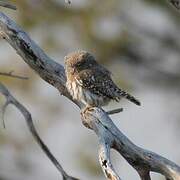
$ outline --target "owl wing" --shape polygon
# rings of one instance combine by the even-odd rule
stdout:
[[[99,69],[93,69],[81,71],[81,72],[77,74],[75,78],[78,84],[84,88],[95,94],[99,96],[101,96],[118,101],[123,97],[136,104],[137,105],[141,105],[140,101],[135,98],[135,97],[124,91],[118,87],[116,85],[111,78],[111,75],[109,71],[98,68]]]
[[[76,75],[75,80],[76,78],[77,83],[84,88],[97,95],[110,98],[111,99],[115,99],[116,101],[115,93],[118,89],[118,88],[114,83],[111,78],[110,72],[106,70],[100,69],[98,67],[98,70],[94,69],[86,70],[82,71]]]

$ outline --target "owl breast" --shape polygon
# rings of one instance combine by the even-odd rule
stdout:
[[[81,86],[75,81],[67,81],[66,86],[69,92],[73,98],[73,99],[77,100],[81,102],[86,106],[102,106],[107,105],[110,100],[111,99],[106,98],[102,96],[99,96],[90,92],[89,90],[84,88]]]

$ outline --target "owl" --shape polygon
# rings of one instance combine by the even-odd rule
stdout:
[[[66,84],[67,89],[73,98],[74,99],[81,102],[82,103],[86,106],[99,107],[107,105],[111,100],[119,101],[121,98],[125,98],[134,103],[137,105],[140,105],[140,101],[137,100],[137,99],[121,89],[114,83],[111,77],[111,72],[101,65],[95,60],[94,56],[89,53],[85,51],[76,51],[78,52],[73,52],[69,54],[65,57],[65,71],[67,79]]]

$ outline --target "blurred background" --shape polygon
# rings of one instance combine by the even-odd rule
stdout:
[[[66,4],[63,0],[11,0],[18,8],[17,12],[3,8],[1,10],[18,23],[45,51],[51,57],[59,63],[64,64],[63,57],[69,52],[81,49],[86,50],[94,54],[98,62],[102,64],[113,72],[113,78],[121,87],[140,99],[142,106],[138,107],[124,99],[120,104],[112,103],[105,109],[111,109],[121,107],[125,108],[123,112],[112,116],[114,122],[122,132],[136,144],[164,156],[178,164],[180,164],[180,81],[180,13],[164,0],[113,0],[109,1],[87,0],[73,0],[71,5]],[[28,67],[10,46],[4,40],[0,40],[0,72],[8,72],[12,70],[19,75],[28,76],[30,80],[21,80],[0,76],[0,81],[4,83],[18,100],[28,108],[32,115],[36,127],[41,137],[68,173],[81,179],[101,180],[105,179],[98,163],[98,141],[96,135],[82,125],[78,108],[68,100],[60,95],[58,91],[45,82]],[[15,107],[9,106],[5,114],[6,128],[5,130],[1,120],[0,127],[0,180],[50,180],[58,180],[60,175],[55,168],[36,143],[29,132],[23,117]],[[113,164],[122,179],[135,180],[139,179],[135,170],[116,152],[112,151]],[[164,179],[160,175],[152,174],[155,180]],[[5,100],[0,95],[1,107]]]

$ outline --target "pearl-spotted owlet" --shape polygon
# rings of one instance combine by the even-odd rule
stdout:
[[[109,101],[113,100],[118,101],[122,98],[125,98],[129,100],[137,105],[140,105],[140,102],[135,98],[129,94],[119,88],[113,81],[111,77],[111,73],[106,68],[99,64],[97,62],[93,56],[89,53],[85,51],[78,51],[68,54],[65,58],[65,68],[67,79],[66,86],[70,94],[72,95],[73,99],[77,100],[81,102],[86,106],[95,106],[100,107],[106,105]]]

